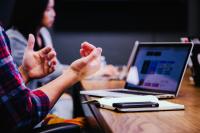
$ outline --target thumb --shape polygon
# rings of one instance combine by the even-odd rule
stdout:
[[[35,36],[34,38],[33,34],[29,34],[27,48],[29,50],[33,50],[35,42]]]

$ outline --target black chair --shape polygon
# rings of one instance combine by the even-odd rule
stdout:
[[[77,124],[63,123],[57,123],[59,124],[54,124],[42,126],[40,127],[32,128],[28,127],[19,129],[16,131],[8,131],[6,132],[15,133],[81,133],[81,129],[80,126],[76,125]],[[5,131],[4,129],[3,131]]]
[[[192,75],[194,80],[195,86],[196,86],[200,87],[200,65],[198,59],[198,54],[200,54],[200,45],[199,44],[195,44],[193,48],[192,53],[191,59],[193,64],[192,71]]]
[[[190,57],[191,61],[191,65],[190,63],[189,67],[191,71],[195,86],[200,87],[200,64],[198,60],[198,56],[200,53],[200,38],[198,37],[191,36],[189,37],[185,37],[181,38],[181,41],[184,42],[193,42],[194,45],[191,53],[192,53]]]
[[[66,90],[66,93],[68,93],[72,96],[73,102],[73,110],[74,108],[73,113],[73,118],[80,117],[84,116],[83,110],[81,104],[80,91],[83,90],[83,89],[80,82],[77,83],[71,87],[72,88]]]
[[[37,128],[32,129],[31,133],[80,133],[81,131],[80,127],[77,125],[73,124],[59,123],[60,124],[55,124],[44,126]]]

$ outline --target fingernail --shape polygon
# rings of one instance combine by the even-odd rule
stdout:
[[[97,49],[100,54],[102,52],[102,48],[98,47]]]

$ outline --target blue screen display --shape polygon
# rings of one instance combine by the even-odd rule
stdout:
[[[172,47],[168,46],[164,47],[165,46],[159,47],[150,47],[146,46],[144,47],[139,47],[134,63],[132,65],[128,74],[127,81],[127,87],[130,88],[135,88],[133,87],[155,90],[167,91],[172,92],[176,91],[182,76],[183,70],[184,70],[190,49],[189,47]]]

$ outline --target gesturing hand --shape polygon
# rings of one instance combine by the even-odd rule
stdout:
[[[101,48],[97,48],[91,44],[87,43],[89,42],[83,42],[81,46],[80,53],[82,57],[82,58],[79,59],[73,62],[70,66],[72,69],[73,70],[77,73],[78,73],[79,77],[79,79],[81,79],[90,75],[96,72],[100,67],[100,59],[102,50]]]
[[[29,77],[30,78],[41,78],[51,73],[55,70],[56,60],[56,53],[52,48],[48,47],[46,47],[38,51],[37,52],[33,50],[35,41],[34,35],[30,34],[28,39],[28,43],[24,53],[22,64],[23,69],[25,70]]]

